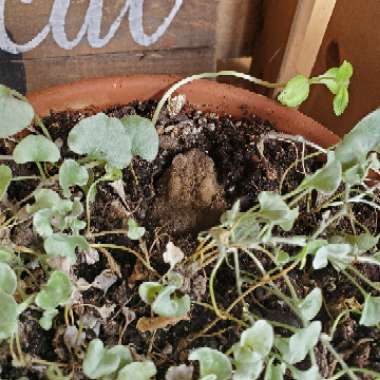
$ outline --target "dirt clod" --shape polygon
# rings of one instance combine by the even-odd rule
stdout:
[[[159,186],[159,194],[155,201],[153,214],[159,221],[159,225],[166,225],[175,233],[188,232],[186,231],[198,232],[215,224],[226,207],[226,203],[224,199],[224,191],[217,181],[214,162],[208,155],[197,149],[193,149],[183,154],[178,154],[174,159],[170,167],[164,175]]]

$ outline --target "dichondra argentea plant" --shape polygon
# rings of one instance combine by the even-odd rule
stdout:
[[[191,257],[186,259],[180,249],[169,241],[163,259],[171,268],[160,276],[148,257],[130,248],[93,242],[91,210],[97,195],[97,186],[103,182],[116,184],[123,179],[123,170],[130,170],[133,157],[153,162],[158,153],[159,139],[155,125],[166,101],[184,84],[200,78],[234,75],[271,88],[283,87],[277,99],[286,106],[297,107],[309,96],[310,85],[323,84],[334,94],[333,108],[336,115],[342,114],[348,103],[348,88],[353,69],[346,60],[340,67],[330,69],[322,75],[308,79],[300,74],[284,84],[272,84],[243,74],[228,72],[194,75],[175,84],[159,102],[152,120],[134,115],[118,119],[102,113],[82,119],[69,132],[66,142],[71,156],[63,157],[59,146],[51,140],[50,133],[25,97],[13,90],[0,85],[0,138],[17,142],[12,154],[0,156],[0,193],[5,217],[1,219],[0,232],[11,228],[25,218],[32,218],[34,232],[42,242],[42,252],[35,252],[27,247],[0,246],[0,343],[8,345],[14,367],[44,366],[47,379],[63,380],[72,378],[73,372],[60,363],[53,363],[30,357],[21,351],[19,317],[29,310],[39,310],[39,325],[48,332],[54,324],[64,323],[69,331],[74,331],[75,343],[81,341],[82,324],[74,318],[73,307],[78,301],[80,293],[92,285],[81,283],[71,270],[78,260],[78,252],[90,256],[98,249],[123,249],[136,257],[144,269],[158,275],[156,280],[139,284],[138,295],[157,321],[173,321],[191,315],[193,301],[183,292],[184,278],[177,266],[198,263],[209,267],[208,289],[211,309],[215,312],[215,321],[230,321],[240,328],[240,339],[225,352],[206,346],[192,350],[187,359],[192,363],[198,363],[198,377],[203,380],[253,380],[260,377],[266,380],[280,380],[286,377],[305,380],[317,380],[323,378],[315,354],[316,347],[321,346],[335,358],[337,366],[330,380],[347,377],[356,380],[362,375],[380,378],[375,369],[350,367],[332,344],[337,327],[347,315],[355,315],[360,325],[380,328],[380,285],[360,273],[360,265],[380,266],[380,255],[377,249],[379,237],[356,219],[352,210],[355,205],[365,204],[377,212],[380,208],[378,182],[369,179],[370,173],[377,173],[380,168],[380,109],[363,118],[335,147],[326,149],[297,137],[273,133],[259,142],[264,146],[269,139],[280,139],[308,147],[313,151],[295,162],[294,166],[317,157],[325,161],[319,169],[305,177],[295,189],[287,193],[263,191],[258,194],[256,204],[247,210],[242,211],[239,199],[222,217],[220,224],[199,235],[200,243]],[[157,374],[157,369],[148,352],[142,357],[125,345],[106,346],[99,337],[81,342],[83,353],[73,350],[82,364],[82,371],[90,379],[112,380],[149,379]],[[315,287],[302,297],[296,292],[290,273],[303,270],[307,267],[314,271],[330,268],[347,278],[359,292],[358,300],[335,317],[329,329],[317,318],[325,300],[322,288]],[[264,289],[290,310],[296,323],[290,323],[262,318],[253,311],[247,299],[258,288]],[[227,308],[220,307],[215,294],[215,280],[219,270],[227,262],[236,279],[237,299]],[[292,233],[299,216],[301,203],[310,209],[312,196],[319,199],[319,212],[323,213],[317,229],[307,236]],[[32,193],[16,206],[9,204],[7,190],[13,181],[29,181],[35,185]],[[45,283],[35,282],[33,292],[24,290],[22,276],[29,271],[24,264],[32,259],[44,272]],[[105,231],[104,234],[124,233],[132,240],[143,242],[146,229],[130,217],[126,231]],[[11,167],[26,163],[35,165],[37,174],[29,176],[14,176]],[[244,274],[241,263],[243,257],[253,261],[260,275]],[[180,379],[174,374],[186,374],[186,365],[178,363],[167,371],[167,379]],[[344,220],[352,226],[353,234],[340,231],[335,225]],[[18,134],[28,128],[28,136]],[[260,260],[266,256],[266,265]],[[204,330],[205,335],[212,324]]]

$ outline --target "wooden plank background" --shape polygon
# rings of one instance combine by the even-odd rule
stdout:
[[[323,87],[314,88],[308,101],[301,107],[301,111],[316,119],[342,136],[347,132],[364,116],[380,106],[380,0],[353,1],[338,0],[322,43],[312,74],[316,75],[324,71],[329,67],[339,65],[345,58],[353,64],[354,72],[349,89],[350,101],[347,109],[343,115],[338,118],[333,114],[331,105],[332,95]]]
[[[176,5],[181,4],[179,9],[168,29],[158,41],[148,46],[143,46],[133,40],[130,29],[130,8],[110,42],[101,48],[93,48],[88,42],[86,36],[74,47],[70,51],[60,47],[54,39],[51,31],[41,44],[29,51],[22,54],[15,55],[3,53],[0,57],[0,80],[7,83],[20,77],[20,71],[24,65],[27,90],[33,90],[54,84],[71,81],[86,77],[116,74],[151,73],[177,73],[186,74],[195,71],[215,70],[215,35],[218,0],[203,1],[195,0],[143,0],[143,25],[145,34],[149,35],[155,32]],[[53,5],[60,0],[36,0],[27,2],[18,0],[0,0],[5,3],[5,25],[13,40],[21,44],[29,41],[48,25]],[[83,24],[91,0],[71,0],[66,19],[65,31],[69,40],[74,40]],[[115,20],[128,0],[105,0],[102,11],[101,36],[106,35],[111,25]],[[131,0],[140,4],[141,0]]]
[[[247,56],[241,69],[249,72],[253,45],[259,28],[263,0],[103,0],[103,15],[101,26],[101,36],[105,35],[125,4],[136,4],[143,3],[143,25],[145,34],[152,34],[168,15],[175,5],[181,3],[180,9],[162,38],[150,46],[143,46],[135,42],[131,35],[129,13],[124,18],[114,37],[108,44],[100,48],[91,47],[86,36],[71,51],[58,46],[50,31],[46,39],[33,50],[19,54],[10,54],[0,50],[0,82],[18,88],[23,92],[43,88],[54,84],[73,81],[82,78],[111,75],[142,73],[154,73],[189,74],[215,70],[219,67],[224,68],[235,67],[236,59]],[[20,44],[28,42],[47,25],[55,2],[64,3],[66,0],[0,0],[0,27],[1,25],[1,5],[5,3],[4,12],[4,24],[11,39]],[[83,24],[90,2],[102,2],[101,0],[68,0],[70,4],[66,18],[65,32],[69,40],[75,39]]]

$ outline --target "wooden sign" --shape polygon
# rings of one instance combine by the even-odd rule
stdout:
[[[98,76],[143,73],[174,73],[187,74],[215,69],[215,33],[217,0],[200,1],[196,0],[0,0],[0,83],[16,86],[22,91],[43,88],[54,84],[68,82],[82,78]]]

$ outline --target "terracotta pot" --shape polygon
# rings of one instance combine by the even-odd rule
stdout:
[[[179,93],[185,94],[189,102],[198,109],[211,111],[220,114],[226,113],[236,117],[248,116],[254,114],[269,122],[281,132],[296,135],[302,135],[307,139],[324,147],[335,144],[339,141],[339,137],[312,119],[295,110],[284,107],[272,100],[249,91],[228,85],[206,80],[199,80],[180,88]],[[30,93],[28,96],[36,111],[41,116],[45,116],[51,111],[63,111],[69,109],[82,109],[92,105],[101,110],[116,104],[126,104],[134,100],[145,100],[153,98],[158,99],[169,86],[180,79],[179,77],[164,75],[135,75],[137,76],[113,77],[91,79],[49,88],[38,92]]]

